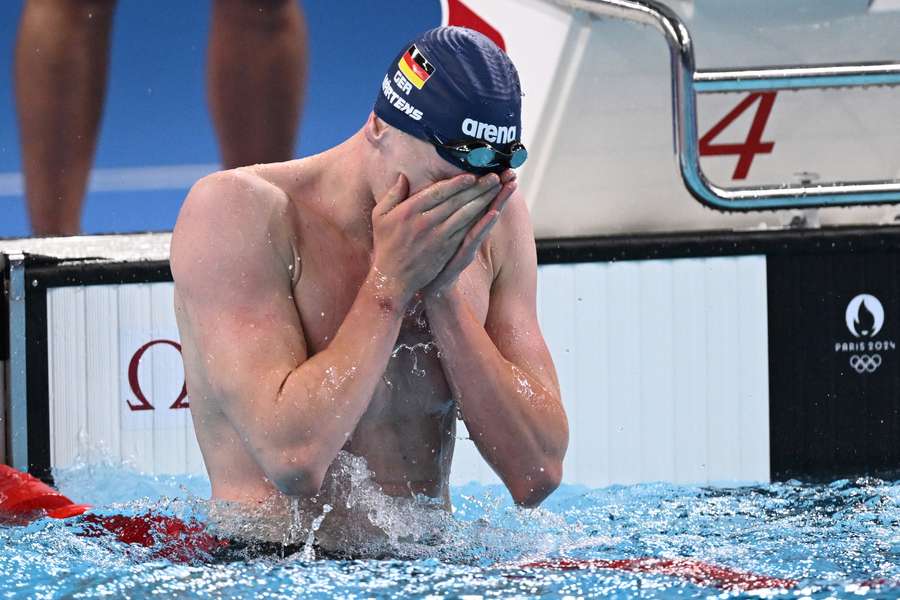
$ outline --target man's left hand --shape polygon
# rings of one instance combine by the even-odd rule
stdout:
[[[497,222],[504,206],[517,188],[517,178],[514,170],[508,169],[500,174],[501,187],[494,199],[485,211],[484,215],[474,224],[464,238],[458,250],[439,274],[426,286],[421,291],[425,297],[441,295],[455,284],[459,276],[472,261],[481,245]]]

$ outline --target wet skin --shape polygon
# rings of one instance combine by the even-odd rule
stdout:
[[[269,260],[248,277],[283,282],[281,308],[271,308],[272,318],[279,318],[285,300],[292,303],[307,358],[330,348],[369,275],[373,260],[371,205],[351,183],[353,168],[345,179],[339,176],[341,166],[366,146],[359,134],[343,145],[321,155],[295,161],[244,168],[216,175],[221,194],[249,195],[264,208],[246,212],[246,236],[238,239],[246,253],[264,252]],[[383,492],[395,496],[425,495],[441,499],[449,506],[448,480],[455,439],[457,405],[440,358],[426,310],[425,292],[418,292],[403,309],[402,320],[391,355],[358,422],[347,422],[342,449],[364,458]],[[240,368],[238,364],[222,365],[222,339],[211,344],[210,327],[227,328],[233,316],[203,314],[212,309],[194,301],[196,288],[203,289],[205,279],[214,282],[217,265],[192,253],[192,245],[214,241],[216,226],[196,217],[209,206],[199,208],[188,199],[173,236],[172,261],[176,288],[175,301],[193,422],[211,481],[214,499],[254,504],[283,492],[261,466],[258,450],[222,404],[222,389],[216,379],[223,370]],[[533,239],[522,199],[515,193],[497,223],[453,285],[453,293],[464,299],[473,318],[484,328],[490,308],[493,284],[505,260],[522,261],[516,253],[524,243],[532,246],[525,259],[533,261]],[[410,195],[434,183],[463,173],[439,157],[430,147],[416,141],[412,148],[402,149],[410,164],[399,164],[409,179]],[[325,370],[318,393],[338,390],[352,371]],[[536,324],[517,333],[536,337],[544,353],[540,369],[555,385],[555,373]],[[253,335],[252,324],[235,343],[266,352],[265,334]],[[220,254],[242,251],[233,244],[221,248]],[[334,476],[329,468],[320,496],[327,494],[329,478]],[[261,294],[254,300],[262,304],[277,301]],[[343,418],[338,414],[324,414],[323,419]],[[262,397],[247,400],[261,403],[272,400]],[[374,184],[370,194],[380,194]],[[310,422],[308,432],[318,425]]]

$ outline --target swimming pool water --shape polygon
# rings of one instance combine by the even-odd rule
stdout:
[[[216,564],[183,565],[152,557],[147,549],[128,549],[114,539],[78,537],[66,523],[45,518],[24,527],[0,526],[0,598],[179,597],[228,598],[508,597],[707,598],[749,597],[874,598],[900,597],[900,483],[865,478],[814,485],[795,482],[732,488],[646,484],[589,489],[564,484],[538,510],[517,510],[502,487],[471,484],[453,489],[454,516],[449,538],[414,560],[305,561],[298,556]],[[93,503],[106,512],[138,512],[150,508],[180,515],[202,510],[210,485],[203,477],[163,477],[142,475],[121,466],[95,463],[57,472],[58,487],[76,501]],[[791,589],[721,589],[676,576],[600,568],[568,571],[520,567],[524,562],[561,557],[577,559],[669,558],[686,557],[761,575],[797,580]]]

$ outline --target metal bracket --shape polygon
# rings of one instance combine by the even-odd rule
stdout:
[[[0,252],[0,465],[6,464],[7,450],[6,444],[7,440],[7,433],[9,397],[7,386],[8,378],[9,340],[8,317],[9,313],[8,302],[8,281],[6,256]]]
[[[27,373],[26,362],[26,288],[25,278],[26,256],[20,254],[8,256],[9,276],[8,320],[9,324],[9,395],[8,430],[9,464],[22,471],[28,471],[29,464],[28,447]]]

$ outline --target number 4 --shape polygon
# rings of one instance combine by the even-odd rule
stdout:
[[[762,142],[762,136],[773,106],[777,92],[760,92],[751,94],[708,131],[700,140],[700,156],[739,155],[739,159],[732,178],[736,180],[743,179],[747,177],[755,155],[771,153],[774,147],[774,142]],[[713,140],[727,127],[754,104],[759,99],[759,104],[747,137],[743,144],[712,144]]]

